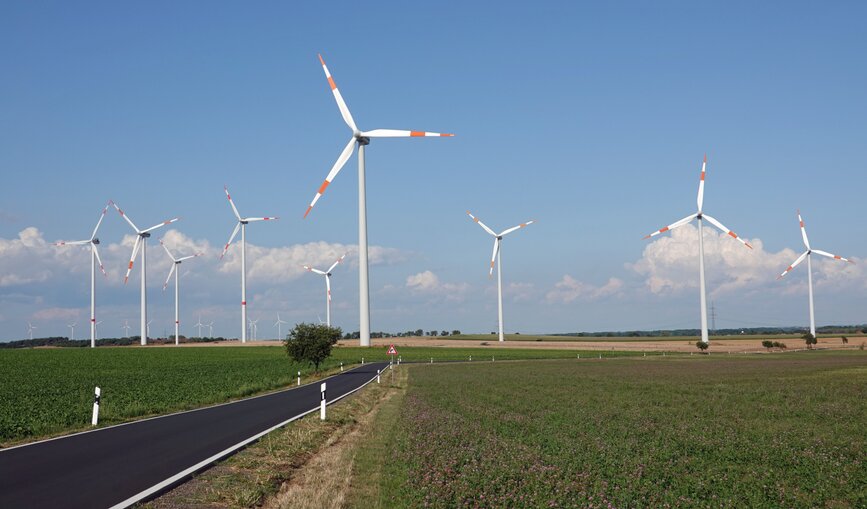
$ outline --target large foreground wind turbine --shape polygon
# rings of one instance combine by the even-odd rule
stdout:
[[[468,211],[467,212],[468,216],[477,223],[488,233],[494,237],[494,243],[492,256],[490,264],[489,277],[492,275],[493,269],[496,261],[498,273],[498,330],[500,343],[504,341],[503,320],[502,287],[501,267],[500,258],[500,244],[504,236],[535,222],[532,220],[508,229],[498,234],[496,233]]]
[[[357,126],[320,54],[319,58],[333,94],[344,121],[352,132],[352,136],[330,171],[304,214],[305,218],[352,154],[357,143],[358,146],[358,186],[359,200],[358,204],[359,218],[359,268],[360,346],[370,346],[369,280],[366,201],[365,168],[365,146],[369,144],[371,138],[392,137],[442,137],[453,136],[453,134],[416,131],[385,129],[377,129],[369,131],[360,131]]]
[[[178,267],[182,262],[202,255],[203,253],[199,252],[192,255],[179,258],[175,258],[174,256],[165,245],[161,239],[160,243],[168,255],[173,260],[172,266],[163,287],[164,292],[173,274],[175,275],[175,344],[179,345],[179,269]]]
[[[809,311],[810,323],[810,332],[815,338],[816,334],[814,312],[812,276],[811,257],[812,253],[838,260],[854,263],[854,262],[846,258],[823,251],[811,248],[808,239],[805,229],[805,224],[798,210],[798,218],[803,241],[806,251],[803,253],[776,278],[779,279],[783,277],[806,258],[807,262],[808,280]]]
[[[326,323],[329,328],[331,325],[331,299],[330,277],[332,276],[332,272],[340,262],[346,257],[346,253],[339,258],[325,271],[320,270],[304,264],[304,268],[309,271],[317,274],[325,276],[326,288],[326,306],[327,316]]]
[[[176,218],[170,219],[143,230],[139,229],[116,203],[112,202],[111,203],[134,230],[137,235],[133,248],[127,271],[124,280],[124,284],[128,283],[129,276],[140,248],[141,250],[141,311],[140,334],[140,344],[143,346],[147,344],[148,331],[147,308],[146,279],[146,256],[147,238],[151,236],[150,232],[179,220],[181,218]]]
[[[107,276],[100,258],[98,252],[97,246],[100,242],[96,236],[99,228],[107,212],[108,205],[106,205],[102,211],[90,238],[88,240],[74,241],[59,241],[55,243],[56,246],[71,245],[89,245],[91,253],[91,312],[90,316],[91,336],[91,348],[95,347],[96,332],[95,303],[95,271],[97,262],[104,276]]]
[[[241,233],[241,263],[242,267],[241,274],[241,314],[242,326],[241,330],[242,334],[241,341],[245,344],[247,337],[247,310],[246,287],[246,238],[245,234],[246,226],[249,222],[275,220],[279,218],[275,217],[241,217],[229,193],[227,186],[224,186],[225,193],[230,204],[233,212],[237,219],[237,222],[228,242],[227,242],[221,255],[221,259],[224,257],[230,245],[240,229]]]
[[[703,220],[705,219],[723,232],[740,242],[752,250],[752,246],[711,216],[703,213],[703,204],[704,184],[706,172],[706,165],[707,159],[705,154],[702,165],[697,200],[697,213],[688,216],[672,224],[662,228],[644,237],[646,239],[687,224],[694,219],[698,219],[699,259],[700,293],[701,323],[701,341],[705,343],[709,341],[708,335],[705,281],[704,259],[703,242]]]

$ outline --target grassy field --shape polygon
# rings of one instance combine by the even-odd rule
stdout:
[[[740,357],[666,357],[596,360],[563,360],[526,363],[422,366],[410,366],[407,392],[399,411],[383,414],[389,422],[375,423],[376,434],[389,436],[378,455],[384,481],[375,500],[359,501],[359,507],[471,507],[867,507],[867,470],[864,425],[867,420],[867,353],[804,352],[793,354]]]
[[[522,334],[504,334],[505,341],[534,341],[593,342],[669,342],[673,341],[694,342],[698,340],[698,336],[657,336],[635,337],[629,336],[617,337],[595,336],[562,336]],[[710,336],[710,341],[735,341],[744,340],[748,341],[763,340],[802,339],[800,334],[768,334],[764,335],[742,335]],[[470,340],[487,341],[497,343],[497,336],[489,334],[459,334],[461,335],[438,336],[437,339],[444,340]],[[861,340],[867,338],[864,334],[846,334],[850,341]],[[818,334],[818,338],[839,338],[842,334]]]
[[[301,370],[303,383],[309,382],[313,371],[310,366],[293,364],[279,343],[274,346],[251,347],[139,348],[100,348],[0,350],[0,443],[8,445],[17,441],[69,431],[89,428],[94,387],[100,386],[102,393],[99,425],[110,425],[141,417],[213,404],[295,384],[297,371]],[[399,348],[403,361],[434,361],[481,359],[563,358],[576,356],[575,351],[514,350],[479,347],[470,349],[418,348]],[[362,358],[367,362],[387,359],[384,348],[341,347],[333,349],[333,356],[320,368],[324,371],[339,369],[341,361],[348,367],[360,363]]]

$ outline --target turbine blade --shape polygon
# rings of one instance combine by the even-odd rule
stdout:
[[[107,212],[108,204],[106,204],[100,215],[100,216],[91,236],[90,240],[92,241],[96,236],[99,228]]]
[[[312,267],[310,266],[304,265],[303,267],[307,270],[314,273],[322,275],[324,275],[327,273],[323,271]]]
[[[119,213],[137,233],[142,233],[132,221],[117,204],[112,201],[111,203],[116,209]]]
[[[337,103],[339,109],[344,120],[347,125],[354,133],[358,130],[353,118],[342,96],[320,53],[319,58],[333,94]]]
[[[74,245],[82,245],[91,244],[91,240],[83,240],[79,241],[58,241],[54,243],[55,246]]]
[[[355,139],[353,136],[340,155],[317,192],[304,215],[305,219],[309,213],[330,184],[345,164],[354,151],[355,143]]]
[[[805,246],[808,251],[810,250],[810,247],[807,235],[805,229],[805,224],[802,218],[798,209],[798,215],[800,230],[802,235],[802,239]]]
[[[239,221],[242,219],[229,193],[227,186],[224,185],[224,189],[225,193],[233,211],[236,217]]]
[[[530,221],[508,229],[502,232],[499,236],[503,237],[510,233],[514,231],[525,227],[535,222],[534,220],[530,220]]]
[[[845,261],[851,263],[855,263],[850,260],[846,258],[824,251],[815,249],[813,249],[812,252],[826,257],[838,260]]]
[[[220,258],[222,260],[226,253],[230,245],[236,236],[239,231],[241,226],[241,222],[237,222],[235,227],[228,241],[225,245]]]
[[[779,279],[783,277],[795,267],[801,263],[808,255],[810,251],[805,251],[776,278]]]
[[[91,243],[92,248],[94,251],[95,256],[99,265],[100,270],[103,274],[107,278],[107,274],[105,270],[98,251],[97,246],[96,244]]]
[[[644,239],[647,239],[673,229],[677,228],[684,225],[688,223],[697,217],[697,214],[693,214],[686,217],[645,236]]]
[[[495,264],[496,257],[498,252],[500,243],[500,239],[495,237],[492,256],[490,264],[489,277],[492,276],[493,269]]]
[[[140,235],[137,235],[133,248],[132,253],[124,280],[125,285],[128,281],[129,276],[134,264],[134,261],[137,255],[140,245],[142,238]]]
[[[742,239],[735,233],[723,225],[718,221],[709,215],[703,214],[703,218],[708,220],[709,222],[728,235],[737,240],[747,247],[753,250],[753,248],[749,243]]]
[[[177,261],[183,261],[197,257],[201,256],[204,254],[202,252],[198,252],[193,255],[186,256],[178,259]]]
[[[386,137],[452,137],[455,135],[451,133],[443,133],[419,131],[386,129],[377,129],[369,131],[365,131],[361,133],[362,136],[379,138]]]
[[[326,274],[326,284],[327,296],[327,300],[330,304],[331,300],[331,293],[330,282],[330,278],[331,277]]]
[[[170,219],[158,224],[144,230],[141,232],[144,233],[149,232],[169,224],[176,222],[180,220],[180,216],[176,218]]]
[[[496,233],[483,223],[476,217],[471,214],[470,211],[466,211],[467,215],[478,224],[487,232],[491,235],[496,237]]]
[[[697,201],[698,208],[699,214],[702,210],[703,202],[704,187],[706,172],[706,165],[707,159],[705,153],[702,165],[698,194]]]
[[[277,217],[251,217],[249,218],[244,218],[243,220],[248,222],[267,221],[280,219]]]
[[[347,253],[345,253],[339,258],[331,265],[327,271],[329,273],[333,271],[336,266],[342,262],[345,257],[346,257]]]
[[[177,263],[173,263],[167,278],[162,289],[165,291],[170,280],[177,267]]]
[[[163,240],[159,240],[160,244],[168,255],[172,260],[173,261],[177,261],[164,243]]]

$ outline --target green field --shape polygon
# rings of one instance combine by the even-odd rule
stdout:
[[[867,418],[867,355],[861,352],[807,352],[791,354],[738,357],[668,357],[496,364],[410,366],[406,397],[388,422],[376,422],[382,457],[382,483],[377,500],[361,501],[359,506],[473,507],[867,507],[867,470],[864,428]]]
[[[193,347],[26,349],[0,350],[0,443],[5,445],[23,439],[88,428],[90,423],[94,386],[101,386],[100,425],[110,425],[141,417],[213,404],[295,384],[297,371],[302,370],[302,382],[307,383],[313,371],[309,365],[300,366],[291,362],[278,342],[273,346],[239,347]],[[468,360],[471,355],[477,360],[495,358],[499,360],[515,359],[576,357],[574,351],[500,349],[480,347],[471,349],[455,348],[399,348],[403,361],[423,361]],[[337,369],[342,361],[347,367],[361,362],[362,357],[368,362],[387,359],[384,348],[341,347],[333,349],[333,355],[320,367],[324,371]]]
[[[672,341],[695,342],[699,336],[645,336],[641,337],[625,336],[564,336],[521,334],[505,334],[503,338],[507,341],[537,341],[544,342],[548,341],[567,342],[666,342]],[[749,334],[739,335],[710,336],[710,341],[764,340],[801,339],[801,334]],[[475,340],[489,342],[495,345],[498,341],[496,334],[461,334],[460,335],[438,336],[437,340]],[[864,340],[867,336],[859,334],[817,334],[817,338],[838,338],[842,335],[846,335],[852,342]]]

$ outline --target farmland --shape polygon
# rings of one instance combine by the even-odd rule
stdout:
[[[88,428],[94,387],[100,386],[102,393],[100,425],[110,425],[137,418],[218,403],[295,384],[297,371],[301,370],[304,383],[310,380],[311,366],[293,364],[279,345],[261,347],[143,348],[51,349],[0,350],[0,411],[0,442],[7,444],[24,439]],[[403,361],[465,360],[474,355],[479,359],[495,356],[497,360],[532,358],[575,358],[575,351],[500,350],[493,348],[400,348]],[[339,347],[322,366],[323,371],[337,369],[342,361],[348,367],[361,361],[385,360],[384,349]]]
[[[454,365],[410,366],[408,388],[381,455],[384,482],[377,500],[384,506],[664,507],[711,506],[734,507],[867,507],[864,423],[867,419],[867,356],[861,352],[805,352],[792,354],[740,357],[734,356],[551,361],[527,363]],[[361,506],[375,506],[374,501],[361,501]]]

